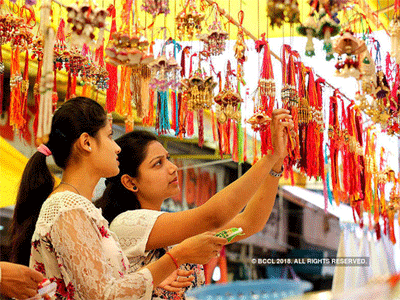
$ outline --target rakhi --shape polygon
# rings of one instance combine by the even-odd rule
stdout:
[[[208,33],[198,35],[199,40],[203,41],[205,46],[205,50],[212,55],[221,55],[225,50],[226,45],[226,41],[228,37],[228,33],[222,29],[221,22],[218,18],[218,4],[214,3],[212,7],[211,15],[214,12],[215,15],[213,23],[208,27]]]
[[[261,151],[262,155],[267,154],[273,150],[271,139],[270,121],[272,117],[272,112],[275,101],[275,95],[276,91],[272,66],[271,55],[268,43],[265,38],[265,33],[261,35],[262,39],[255,42],[256,51],[260,52],[264,49],[260,78],[258,84],[258,102],[254,101],[254,114],[246,121],[252,125],[253,130],[260,132],[261,142]]]
[[[115,66],[121,65],[130,66],[134,66],[138,64],[149,64],[154,60],[154,56],[150,53],[148,53],[148,49],[149,43],[146,37],[142,35],[136,33],[131,36],[127,33],[121,32],[115,32],[111,34],[112,39],[110,39],[108,44],[105,50],[106,54],[106,62]]]
[[[142,5],[141,8],[146,12],[150,14],[154,17],[155,17],[160,14],[164,14],[165,16],[170,13],[169,5],[169,1],[167,0],[144,0]]]
[[[149,83],[151,88],[160,91],[165,91],[170,88],[174,90],[179,88],[181,84],[181,78],[180,74],[181,72],[181,68],[173,56],[168,59],[166,58],[164,47],[163,48],[162,53],[159,57],[149,64],[151,75],[151,79]],[[178,52],[181,50],[181,46],[173,41],[178,48]]]
[[[216,113],[217,119],[220,124],[225,123],[229,119],[233,119],[237,121],[241,120],[241,114],[238,108],[239,103],[243,101],[240,95],[234,90],[233,85],[230,79],[230,77],[234,75],[233,71],[231,69],[231,64],[228,59],[226,74],[225,79],[225,85],[223,90],[218,93],[214,100],[217,104]]]
[[[334,51],[339,54],[338,61],[335,66],[336,70],[335,75],[341,77],[354,77],[357,79],[361,78],[360,65],[358,59],[358,55],[367,50],[365,42],[355,37],[351,31],[345,31],[334,41],[333,48]]]
[[[105,26],[105,20],[108,15],[107,11],[96,6],[94,7],[90,6],[89,1],[85,1],[80,7],[77,3],[67,7],[68,17],[67,22],[72,25],[72,34],[71,43],[82,46],[84,44],[92,46],[94,45],[94,29],[97,28],[103,30]]]
[[[299,58],[297,51],[292,51],[290,45],[284,45],[282,52],[282,84],[281,97],[284,108],[289,110],[292,116],[295,123],[298,123],[298,104],[299,100],[298,95],[296,88],[296,79],[295,58]],[[290,174],[292,182],[294,182],[293,167],[297,162],[300,158],[299,137],[298,132],[294,132],[295,137],[293,138],[291,134],[288,134],[288,140],[287,149],[289,153],[285,161],[285,177]],[[287,61],[286,58],[287,54],[288,56]]]
[[[292,24],[300,22],[300,13],[298,4],[297,0],[290,0],[286,1],[280,0],[275,0],[271,1],[268,1],[267,10],[267,15],[270,19],[270,24],[272,27],[276,26],[280,28],[283,24],[283,23],[287,23]]]
[[[315,51],[313,41],[313,37],[317,36],[316,35],[317,28],[317,24],[314,17],[314,14],[310,14],[307,18],[305,22],[297,28],[298,33],[303,36],[307,36],[307,41],[305,49],[305,55],[311,57],[315,55]]]
[[[182,40],[186,37],[190,40],[192,39],[195,33],[198,35],[201,33],[202,27],[201,23],[205,17],[203,13],[197,11],[195,0],[187,0],[182,11],[178,13],[178,14],[175,18],[177,31],[179,39]]]

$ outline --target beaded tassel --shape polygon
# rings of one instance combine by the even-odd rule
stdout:
[[[170,128],[169,118],[168,107],[168,98],[169,92],[167,91],[157,91],[157,105],[158,117],[158,121],[156,125],[158,134],[165,134],[169,132]]]

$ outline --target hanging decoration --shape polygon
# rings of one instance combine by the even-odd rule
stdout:
[[[257,40],[255,46],[257,52],[261,52],[263,48],[264,50],[260,77],[258,83],[257,94],[254,98],[254,114],[246,121],[251,125],[253,130],[261,132],[260,133],[262,143],[261,150],[263,156],[273,149],[271,139],[270,121],[272,117],[272,113],[275,101],[275,95],[276,91],[270,51],[269,45],[265,37],[265,33],[261,34],[262,40]]]
[[[178,89],[181,85],[180,78],[181,68],[175,59],[176,55],[182,48],[174,39],[168,39],[163,46],[159,57],[149,65],[151,74],[151,79],[148,86],[157,91],[157,112],[158,110],[156,126],[159,133],[163,133],[168,132],[171,128],[169,120],[169,116],[168,101],[170,96],[169,89],[174,90]],[[172,106],[172,113],[175,117],[173,123],[175,131],[177,129],[176,119],[177,113],[177,105],[178,99],[175,92],[173,93]],[[166,46],[170,44],[174,45],[173,46],[174,55],[167,59],[166,56]]]
[[[198,35],[199,40],[203,41],[205,46],[205,51],[210,53],[210,55],[217,56],[222,54],[225,50],[226,45],[226,41],[228,37],[228,33],[222,29],[221,22],[218,17],[218,6],[215,2],[212,9],[211,14],[215,14],[214,20],[212,24],[208,28],[208,33]]]
[[[239,24],[237,38],[236,42],[233,49],[235,58],[236,58],[238,62],[237,73],[237,81],[245,85],[245,83],[243,79],[244,74],[243,73],[243,65],[247,58],[245,54],[245,51],[249,49],[248,48],[245,42],[244,37],[243,27],[242,26],[244,17],[244,13],[241,9],[238,14],[239,20]]]
[[[298,107],[299,101],[297,89],[295,61],[299,56],[297,52],[292,50],[289,45],[284,45],[282,52],[282,85],[281,96],[283,107],[291,112],[296,130],[298,127]],[[289,153],[285,161],[285,175],[286,179],[290,175],[292,183],[294,181],[293,168],[298,160],[300,159],[299,138],[297,132],[294,134],[288,134],[288,140],[287,149]]]
[[[196,72],[193,76],[188,79],[182,79],[182,90],[187,96],[187,100],[188,110],[194,111],[201,109],[210,109],[212,104],[213,98],[213,91],[217,84],[214,80],[212,76],[205,76],[205,74],[201,72]]]
[[[323,170],[324,162],[322,152],[323,154],[323,142],[321,133],[324,131],[324,123],[322,109],[322,95],[319,94],[317,90],[317,85],[314,77],[314,73],[312,69],[307,67],[306,72],[308,75],[308,83],[307,87],[308,97],[308,122],[306,128],[306,133],[303,140],[300,142],[305,143],[306,149],[306,173],[309,177],[313,177],[316,179],[323,176]]]
[[[43,63],[39,89],[40,99],[38,117],[38,126],[36,143],[39,144],[47,142],[51,127],[51,123],[53,104],[53,91],[54,77],[53,73],[54,69],[54,64],[53,59],[54,53],[55,33],[53,28],[51,25],[51,0],[46,0],[42,2],[41,11],[40,26],[43,39]]]
[[[10,43],[11,49],[10,83],[10,107],[9,124],[21,134],[26,131],[27,119],[27,91],[29,86],[28,75],[28,48],[32,47],[33,35],[31,32],[30,21],[26,20],[19,16],[7,15],[6,17],[2,17],[0,21],[2,23],[1,28],[6,31],[1,33],[2,42]],[[26,52],[24,73],[22,75],[20,68],[20,54],[21,50]],[[30,13],[30,18],[35,18],[33,10],[25,6],[21,8],[21,14],[25,10]]]
[[[115,66],[107,62],[107,59],[105,62],[105,67],[109,75],[109,81],[108,85],[106,101],[105,108],[108,113],[108,117],[112,119],[112,115],[111,114],[115,109],[118,92],[118,80],[117,76],[118,70],[117,66]],[[107,45],[112,44],[111,39],[112,41],[112,34],[117,31],[116,22],[116,10],[114,6],[110,5],[107,10],[112,19],[109,38]]]
[[[67,22],[71,24],[72,35],[70,40],[72,44],[83,46],[84,43],[90,46],[94,46],[94,42],[95,36],[94,32],[95,28],[100,28],[98,29],[103,30],[105,26],[105,21],[108,14],[106,10],[98,8],[97,6],[92,7],[90,2],[88,0],[84,0],[83,4],[80,6],[76,3],[68,7],[67,6],[68,17]]]
[[[144,0],[141,9],[150,14],[155,18],[156,16],[160,14],[164,14],[165,16],[170,13],[169,5],[169,1],[167,0]]]
[[[313,14],[312,14],[310,15],[309,15],[304,23],[298,27],[297,28],[298,33],[303,36],[307,36],[307,41],[305,51],[305,55],[311,57],[315,55],[315,51],[313,41],[313,37],[317,36],[316,35],[317,29],[318,28]]]
[[[279,28],[285,23],[294,24],[300,22],[300,13],[299,6],[297,0],[274,0],[267,2],[267,15],[270,19],[270,25],[273,27],[277,26]]]
[[[228,60],[227,66],[224,89],[218,93],[214,100],[218,105],[216,109],[216,114],[218,122],[223,124],[229,119],[233,119],[238,122],[241,118],[241,114],[238,108],[239,103],[243,101],[241,97],[234,89],[233,84],[230,78],[235,75],[231,68],[231,64]]]
[[[333,49],[331,37],[336,36],[340,31],[339,21],[337,17],[338,12],[341,11],[348,0],[320,1],[322,0],[312,0],[310,3],[311,9],[309,15],[304,24],[300,25],[297,29],[300,34],[307,37],[308,40],[306,46],[306,55],[310,56],[314,56],[314,49],[312,39],[314,36],[320,40],[324,41],[323,49],[326,51],[326,60],[330,61],[333,57]],[[316,17],[317,23],[315,20]]]
[[[198,68],[194,72],[190,72],[190,77],[182,79],[181,82],[182,100],[186,101],[186,108],[187,106],[189,121],[188,119],[189,129],[192,125],[193,121],[191,112],[197,111],[199,138],[199,146],[202,147],[204,140],[204,138],[203,109],[210,109],[212,105],[214,97],[213,91],[217,84],[214,80],[212,76],[207,76],[205,71],[201,67],[201,61],[205,58],[210,58],[207,52],[201,52],[198,54]],[[198,53],[194,53],[191,58],[196,57]],[[191,61],[191,66],[193,65]]]
[[[201,57],[203,56],[207,57],[207,54],[203,52],[204,53],[199,53],[199,58],[198,69],[191,74],[189,78],[184,78],[181,80],[182,88],[181,86],[182,92],[186,94],[187,102],[187,106],[188,110],[193,111],[204,109],[210,109],[212,105],[214,97],[213,91],[217,84],[214,80],[212,76],[207,76],[204,70],[202,70],[200,66],[202,59]],[[196,52],[192,57],[197,56]]]
[[[394,3],[394,14],[392,19],[390,23],[388,31],[390,35],[391,45],[391,50],[390,55],[395,59],[396,63],[396,64],[400,64],[400,2],[399,0],[395,0]]]
[[[349,31],[344,31],[334,42],[333,50],[340,55],[337,64],[335,65],[336,71],[335,75],[341,77],[354,77],[359,80],[362,74],[360,68],[362,67],[358,58],[361,53],[362,53],[368,50],[364,41],[355,37],[353,33]]]
[[[170,39],[164,46],[160,56],[155,60],[148,65],[150,69],[151,75],[151,79],[149,83],[151,88],[160,91],[165,91],[170,88],[174,90],[179,88],[181,84],[181,77],[180,79],[181,68],[175,58],[172,55],[168,60],[165,54],[165,45],[172,43],[179,51],[183,48],[174,40]]]
[[[196,3],[195,0],[187,0],[184,6],[184,8],[175,18],[177,29],[177,34],[180,40],[183,40],[186,36],[190,40],[192,40],[195,33],[200,36],[202,29],[201,23],[205,17],[203,13],[197,11]]]
[[[340,32],[340,26],[328,15],[330,14],[325,14],[319,21],[319,26],[316,35],[317,38],[324,41],[324,45],[323,48],[326,52],[326,60],[328,61],[334,58],[332,50],[333,50],[331,38],[332,37],[336,35]]]
[[[120,32],[114,32],[105,50],[106,54],[106,62],[112,65],[117,66],[121,65],[128,66],[132,67],[138,64],[148,64],[154,60],[153,54],[148,53],[148,49],[149,43],[146,37],[143,35],[138,36],[136,32],[132,37],[128,33]]]

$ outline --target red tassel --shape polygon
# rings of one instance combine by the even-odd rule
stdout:
[[[197,111],[198,121],[198,146],[202,148],[204,144],[204,127],[203,114],[203,110],[201,109]]]
[[[187,136],[189,137],[193,136],[194,132],[194,112],[192,111],[188,111],[187,114]]]
[[[375,225],[375,229],[376,237],[378,241],[381,239],[381,230],[379,222],[378,221]]]
[[[238,163],[239,159],[238,152],[238,135],[236,122],[231,122],[232,126],[233,134],[233,143],[232,156],[232,160],[237,163]]]
[[[114,111],[115,111],[116,104],[118,93],[118,80],[117,76],[118,72],[118,68],[117,67],[110,64],[106,63],[106,69],[108,72],[109,76],[109,80],[108,84],[109,86],[107,90],[106,107],[107,112],[110,113]],[[112,34],[117,31],[116,30],[116,11],[114,5],[109,5],[111,6],[107,9],[112,18],[111,28],[110,33],[110,37],[109,44],[112,39]]]
[[[171,91],[171,98],[170,96],[171,102],[171,109],[172,107],[171,116],[172,120],[171,125],[171,129],[175,131],[177,131],[176,114],[177,114],[176,99],[175,100],[176,95],[175,91]]]
[[[247,129],[245,126],[243,129],[244,139],[244,143],[243,148],[244,146],[243,155],[243,161],[246,162],[247,160],[247,143],[248,139],[247,134]]]
[[[109,83],[108,81],[109,86],[107,90],[106,107],[107,112],[111,113],[111,112],[115,111],[116,104],[118,93],[118,86],[117,75],[118,69],[117,67],[107,63],[106,66],[106,70],[108,71],[109,77]]]

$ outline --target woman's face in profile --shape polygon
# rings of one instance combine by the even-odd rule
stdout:
[[[142,163],[139,167],[137,180],[138,196],[145,198],[146,200],[163,201],[168,198],[175,195],[180,191],[178,178],[177,167],[174,163],[171,162],[169,154],[165,148],[157,141],[153,141],[148,144],[146,156]]]

